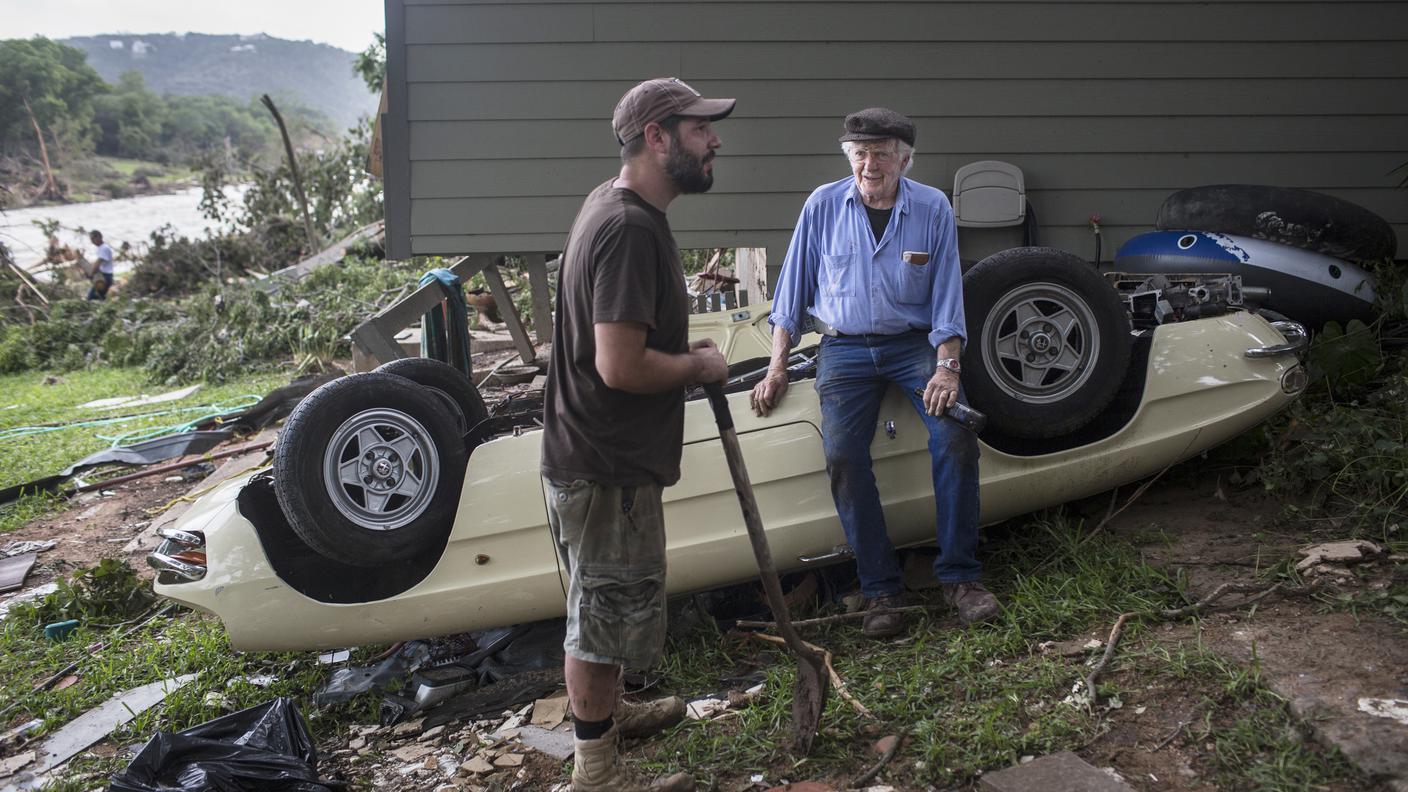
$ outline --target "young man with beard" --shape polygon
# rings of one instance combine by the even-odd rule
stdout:
[[[648,80],[627,91],[614,110],[613,123],[623,163],[618,176],[595,189],[585,201],[571,229],[562,259],[552,354],[548,371],[541,471],[547,496],[550,527],[569,581],[564,673],[576,732],[573,785],[577,792],[693,789],[693,779],[683,773],[655,782],[643,780],[619,764],[619,737],[656,731],[683,718],[684,704],[677,698],[646,704],[627,704],[621,700],[620,676],[624,666],[647,667],[659,660],[665,629],[665,545],[661,490],[679,480],[686,385],[725,380],[728,368],[712,341],[688,342],[689,305],[679,254],[665,212],[679,194],[706,192],[712,184],[714,152],[721,144],[711,125],[733,111],[734,99],[707,99],[674,78]]]
[[[815,386],[820,398],[823,444],[834,502],[855,558],[867,612],[861,628],[868,637],[888,637],[903,630],[902,616],[891,610],[900,604],[901,576],[894,547],[889,540],[870,455],[881,400],[893,382],[909,398],[928,430],[936,508],[936,539],[940,552],[933,569],[945,597],[965,624],[988,620],[1000,613],[998,600],[979,582],[982,569],[975,555],[979,514],[978,447],[975,435],[939,415],[962,398],[959,360],[966,334],[955,220],[948,199],[938,190],[905,177],[912,163],[916,130],[910,118],[885,108],[868,108],[845,117],[840,143],[853,175],[817,188],[806,201],[783,264],[769,321],[775,329],[769,374],[753,390],[752,403],[758,415],[767,415],[787,393],[787,352],[799,341],[803,319],[810,313],[823,333]]]

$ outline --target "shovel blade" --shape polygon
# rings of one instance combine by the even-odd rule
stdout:
[[[821,658],[810,653],[796,657],[798,661],[792,708],[793,714],[794,744],[797,754],[803,756],[807,755],[818,732],[829,688],[829,678]]]

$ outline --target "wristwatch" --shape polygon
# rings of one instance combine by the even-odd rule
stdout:
[[[944,358],[937,360],[937,366],[947,369],[955,373],[961,373],[961,364],[959,359],[955,358]]]

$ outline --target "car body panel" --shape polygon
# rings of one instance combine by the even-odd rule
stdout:
[[[473,450],[457,517],[443,556],[426,578],[403,593],[383,600],[347,605],[320,603],[291,589],[272,571],[253,526],[239,513],[233,498],[247,478],[229,482],[202,499],[176,526],[206,535],[210,570],[202,581],[156,584],[157,593],[220,615],[235,647],[245,649],[332,648],[458,632],[563,615],[564,585],[549,532],[538,466],[540,433],[535,431],[494,439]],[[1295,398],[1281,389],[1282,377],[1299,362],[1293,357],[1247,359],[1247,348],[1283,343],[1283,337],[1260,316],[1241,312],[1155,328],[1142,400],[1129,423],[1106,439],[1053,453],[1025,457],[981,446],[982,522],[992,523],[1138,480],[1214,446],[1259,423]],[[728,396],[740,441],[776,563],[784,570],[803,566],[798,557],[823,555],[845,541],[832,502],[821,447],[818,400],[811,381],[796,382],[771,416],[758,418],[748,407],[747,391]],[[700,399],[686,404],[681,482],[664,493],[668,556],[667,590],[675,594],[752,579],[757,571],[708,401]],[[893,388],[883,400],[871,453],[891,537],[898,546],[932,542],[935,511],[925,430],[908,399]],[[729,323],[733,348],[745,355],[767,332],[755,317]]]

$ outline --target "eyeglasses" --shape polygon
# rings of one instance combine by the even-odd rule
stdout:
[[[857,163],[863,162],[869,159],[881,164],[886,164],[894,160],[899,156],[897,151],[885,149],[853,147],[848,151],[848,156],[851,161]]]

